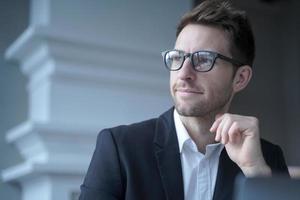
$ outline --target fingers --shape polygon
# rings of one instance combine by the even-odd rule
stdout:
[[[238,126],[238,124],[235,120],[235,122],[233,122],[229,130],[228,131],[229,138],[229,142],[234,143],[239,143],[241,141],[242,135],[240,134],[242,134]]]
[[[222,121],[222,115],[220,116],[221,115],[218,116],[217,114],[215,122],[213,124],[210,129],[210,132],[214,132],[212,133],[216,132],[219,126]]]
[[[210,132],[215,133],[216,133],[215,140],[216,141],[220,141],[221,139],[221,135],[219,130],[218,132],[221,123],[223,119],[223,115],[218,115],[217,114],[216,119],[211,128],[210,127]]]
[[[220,142],[225,145],[226,144],[229,142],[231,143],[235,143],[240,142],[241,138],[241,132],[239,126],[238,128],[238,123],[236,118],[232,115],[228,114],[225,114],[216,119],[216,120],[213,124],[210,130],[212,132],[216,133],[215,140],[216,141]]]

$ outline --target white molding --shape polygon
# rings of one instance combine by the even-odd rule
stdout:
[[[2,181],[7,182],[14,182],[16,181],[21,182],[37,176],[44,175],[71,175],[80,176],[82,177],[86,172],[88,166],[89,160],[86,159],[82,160],[86,163],[77,161],[78,162],[68,162],[61,160],[61,162],[57,163],[42,163],[24,162],[22,163],[6,169],[2,171],[1,176]],[[81,159],[85,157],[79,156],[76,160]]]
[[[49,124],[45,124],[34,122],[27,121],[15,128],[7,132],[6,138],[7,142],[15,144],[26,161],[38,163],[47,163],[55,161],[61,155],[66,155],[68,159],[73,157],[73,155],[83,155],[89,157],[92,152],[93,146],[90,146],[90,144],[95,144],[96,136],[98,132],[100,127],[93,127],[95,128],[80,126],[69,125]]]
[[[79,1],[74,4],[66,1],[34,0],[32,4],[30,25],[24,32],[5,52],[5,59],[18,62],[22,71],[28,78],[29,115],[26,121],[7,132],[6,137],[7,142],[16,147],[23,158],[23,162],[4,170],[1,175],[4,182],[15,182],[21,184],[23,200],[45,200],[56,199],[67,200],[72,192],[77,192],[90,162],[92,154],[96,144],[96,138],[99,131],[105,128],[155,117],[168,108],[170,103],[168,86],[169,72],[165,69],[160,53],[163,49],[157,49],[169,44],[168,37],[170,31],[164,24],[174,20],[176,13],[184,8],[180,2],[172,3],[176,12],[172,12],[166,19],[163,15],[164,7],[170,8],[168,2],[163,3],[160,9],[159,15],[149,18],[153,13],[149,10],[142,13],[147,19],[144,24],[141,19],[128,17],[123,19],[115,18],[108,21],[103,16],[101,11],[110,12],[105,6],[110,6],[109,2],[99,2],[92,8],[83,2]],[[133,7],[127,7],[129,2],[122,2],[121,7],[113,11],[122,17],[124,12],[129,13]],[[153,9],[157,7],[154,2],[147,2]],[[107,26],[114,19],[117,23],[108,28]],[[151,21],[155,23],[155,28],[147,24]],[[70,9],[71,13],[66,12],[65,8]],[[126,5],[126,10],[122,9],[122,5]],[[143,37],[134,36],[141,33]]]
[[[42,60],[44,60],[43,55],[48,55],[59,58],[71,59],[77,61],[82,61],[85,63],[94,63],[113,64],[113,66],[119,66],[122,71],[121,65],[126,67],[124,68],[132,67],[136,70],[151,72],[156,72],[155,67],[146,68],[144,65],[149,65],[153,64],[153,61],[163,67],[160,56],[160,52],[158,51],[133,48],[128,46],[122,46],[118,44],[113,44],[111,40],[109,43],[104,40],[100,40],[95,41],[88,38],[79,37],[71,33],[54,31],[44,26],[29,26],[25,32],[9,47],[5,53],[5,58],[8,60],[17,60],[23,64],[23,60],[28,60],[28,55],[35,50],[44,54],[35,55]],[[25,72],[30,72],[30,66],[31,62],[25,66]],[[46,52],[48,47],[52,50],[50,52]],[[115,57],[120,57],[120,59],[116,61]]]
[[[15,144],[26,161],[18,165],[9,168],[2,171],[2,180],[6,182],[16,180],[20,181],[27,178],[41,174],[66,174],[83,176],[86,171],[92,155],[92,152],[95,146],[97,133],[99,127],[88,127],[80,125],[74,126],[68,126],[56,123],[54,124],[45,124],[31,121],[27,121],[7,132],[6,139],[8,143]]]
[[[163,65],[162,59],[159,52],[149,51],[142,49],[134,49],[129,47],[117,46],[103,42],[94,42],[87,39],[79,38],[73,36],[65,37],[66,33],[59,34],[48,29],[42,26],[30,27],[8,48],[5,54],[6,59],[19,61],[23,72],[31,77],[28,87],[32,89],[42,81],[51,75],[55,79],[59,78],[67,80],[69,79],[83,81],[93,84],[124,86],[130,86],[129,89],[135,89],[142,88],[147,89],[155,94],[163,94],[168,93],[167,81],[169,74]]]

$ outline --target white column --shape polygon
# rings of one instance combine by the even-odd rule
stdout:
[[[171,103],[168,87],[168,72],[164,69],[160,55],[160,51],[173,47],[176,24],[179,18],[189,7],[189,2],[183,2],[179,0],[153,1],[128,0],[124,1],[108,0],[95,1],[75,0],[31,0],[31,18],[29,27],[9,48],[6,53],[6,59],[19,61],[22,72],[28,77],[29,114],[26,121],[7,132],[7,141],[15,146],[24,158],[24,162],[2,171],[2,179],[6,182],[16,182],[22,185],[22,200],[65,200],[76,198],[94,148],[96,135],[102,128],[139,121],[152,117],[156,117],[170,107]]]

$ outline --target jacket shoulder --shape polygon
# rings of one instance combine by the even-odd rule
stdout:
[[[271,168],[273,173],[283,173],[288,174],[288,170],[283,153],[283,152],[279,145],[274,144],[266,140],[262,139],[261,140],[261,144],[263,155],[267,163]]]
[[[172,108],[167,111],[161,115],[159,117],[150,119],[136,123],[125,125],[118,126],[111,128],[105,130],[109,131],[111,133],[113,138],[120,142],[124,142],[126,141],[130,142],[130,144],[134,143],[134,141],[140,141],[144,140],[149,141],[151,138],[151,142],[153,142],[154,136],[156,132],[164,133],[167,129],[168,130],[172,129],[173,113],[173,108]],[[163,134],[158,134],[161,135],[165,135]]]
[[[127,125],[122,125],[114,127],[108,129],[114,136],[120,138],[118,137],[132,136],[137,137],[142,134],[154,132],[156,123],[157,123],[158,118],[154,118],[152,119],[151,119],[135,123]]]
[[[116,146],[120,148],[124,147],[125,148],[130,148],[135,146],[135,147],[148,144],[149,145],[153,143],[154,133],[155,135],[157,121],[159,120],[158,118],[154,118],[152,119],[151,119],[127,125],[122,125],[102,130],[99,135],[104,134],[110,134]]]

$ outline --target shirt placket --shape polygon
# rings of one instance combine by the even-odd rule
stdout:
[[[205,200],[209,199],[209,183],[210,185],[209,179],[209,175],[208,177],[209,171],[209,167],[207,164],[207,159],[205,158],[201,158],[198,165],[197,176],[197,194],[199,194],[199,200]]]

